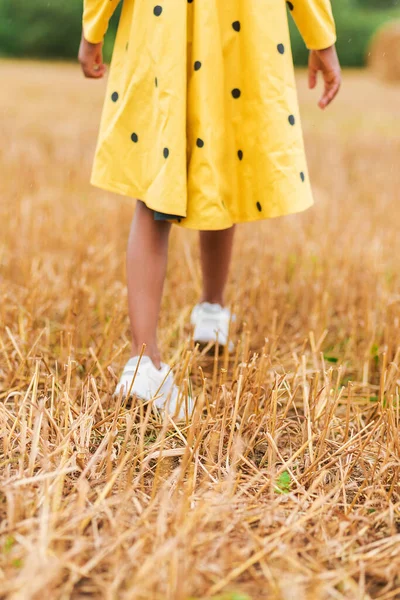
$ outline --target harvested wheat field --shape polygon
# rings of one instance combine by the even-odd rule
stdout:
[[[172,228],[169,270],[160,324],[160,341],[164,360],[173,364],[185,395],[190,387],[197,401],[193,422],[174,424],[138,401],[129,406],[111,397],[118,373],[130,353],[125,282],[125,247],[134,202],[90,187],[88,182],[105,83],[84,80],[77,65],[3,61],[0,99],[1,157],[0,200],[0,409],[2,442],[0,452],[0,596],[11,599],[231,600],[400,599],[400,408],[399,403],[400,367],[400,122],[398,116],[399,88],[380,83],[364,72],[345,72],[341,98],[323,114],[316,106],[317,94],[306,89],[306,72],[298,72],[300,100],[316,206],[300,215],[239,226],[227,299],[238,316],[232,336],[238,343],[232,355],[192,347],[188,316],[201,290],[196,231]]]

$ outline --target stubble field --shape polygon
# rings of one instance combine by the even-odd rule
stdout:
[[[197,400],[193,421],[177,425],[163,420],[142,404],[122,405],[111,398],[114,384],[130,351],[125,282],[125,246],[134,203],[90,187],[88,182],[105,83],[84,80],[75,65],[3,61],[0,98],[0,426],[0,597],[14,600],[102,598],[106,599],[165,600],[212,599],[351,600],[400,598],[400,406],[400,234],[400,122],[398,118],[399,87],[386,86],[362,72],[345,71],[342,95],[324,114],[316,107],[317,95],[307,91],[305,72],[298,73],[303,124],[316,205],[304,214],[238,227],[227,299],[237,313],[236,352],[229,356],[198,351],[190,342],[189,313],[201,290],[196,232],[172,228],[168,277],[160,322],[160,342],[164,361],[172,363],[185,391],[190,385]]]

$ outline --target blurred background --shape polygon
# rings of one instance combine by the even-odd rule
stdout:
[[[77,42],[80,36],[81,24],[82,0],[37,0],[33,2],[28,0],[0,0],[0,55],[14,57],[74,59],[77,53]],[[332,4],[338,28],[338,48],[343,66],[359,67],[367,64],[369,43],[373,35],[380,26],[396,17],[400,18],[400,0],[333,0]],[[307,53],[303,43],[291,19],[291,28],[293,36],[293,49],[296,65],[305,65],[307,58]],[[111,22],[105,45],[106,58],[110,58],[113,40],[119,16],[118,10]]]

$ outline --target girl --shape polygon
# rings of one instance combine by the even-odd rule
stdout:
[[[315,88],[318,70],[322,72],[324,89],[319,105],[323,110],[339,91],[341,76],[335,46],[335,27],[329,0],[185,0],[124,0],[110,71],[91,180],[96,186],[138,199],[130,231],[127,252],[127,272],[129,315],[132,335],[132,351],[115,392],[125,395],[132,393],[147,401],[157,395],[156,405],[182,418],[184,411],[178,404],[178,391],[169,368],[161,359],[157,344],[156,330],[166,269],[169,231],[172,223],[199,230],[204,293],[191,314],[195,341],[227,343],[230,312],[224,305],[224,292],[230,262],[235,224],[303,211],[313,203],[302,139],[286,10],[291,12],[309,50],[309,88]],[[102,58],[102,46],[109,20],[120,0],[84,0],[83,29],[79,58],[85,77],[102,78],[106,70]],[[144,343],[145,351],[138,368],[139,352]]]

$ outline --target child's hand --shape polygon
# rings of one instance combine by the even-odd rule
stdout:
[[[335,44],[327,49],[310,51],[309,60],[309,88],[314,89],[317,83],[317,77],[318,71],[321,71],[324,79],[325,87],[324,92],[318,104],[322,110],[334,99],[338,92],[341,84],[341,70],[336,51]]]
[[[103,62],[102,51],[103,42],[93,44],[87,41],[82,34],[82,36],[78,55],[78,59],[81,65],[85,77],[90,78],[101,78],[105,74],[106,68]]]

